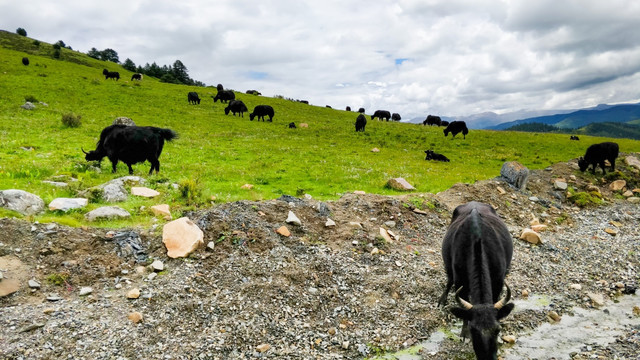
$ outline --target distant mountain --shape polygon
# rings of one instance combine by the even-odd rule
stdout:
[[[494,112],[485,112],[471,115],[461,116],[445,116],[439,115],[442,119],[450,122],[455,120],[460,121],[465,121],[468,127],[472,129],[478,129],[491,128],[491,127],[499,124],[516,120],[542,116],[548,115],[569,113],[575,111],[575,109],[570,110],[521,110],[513,112],[501,114],[498,114]],[[426,115],[422,117],[411,118],[408,122],[413,123],[421,123],[426,119]]]
[[[640,119],[640,104],[630,104],[610,105],[602,104],[590,109],[587,109],[561,114],[528,118],[518,120],[499,124],[494,126],[487,127],[487,129],[502,130],[521,124],[532,123],[538,123],[545,124],[567,129],[580,128],[593,123],[609,122],[614,123],[624,123]]]
[[[589,124],[583,127],[573,129],[561,128],[551,125],[540,123],[527,123],[515,125],[507,129],[508,131],[531,132],[544,133],[548,132],[555,133],[562,133],[574,135],[585,135],[615,138],[624,138],[640,140],[640,125],[633,123],[640,123],[640,120],[626,123],[602,122],[597,122]]]

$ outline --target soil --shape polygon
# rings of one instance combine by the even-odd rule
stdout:
[[[0,290],[11,281],[21,284],[15,293],[0,297],[0,357],[13,359],[78,358],[104,359],[137,358],[161,359],[180,358],[226,359],[260,358],[305,359],[354,359],[405,349],[455,321],[449,312],[436,306],[446,281],[439,247],[455,207],[471,200],[492,204],[514,237],[514,260],[507,280],[517,300],[525,293],[550,295],[554,301],[546,308],[564,315],[576,306],[597,307],[586,292],[600,293],[609,302],[624,293],[632,293],[639,282],[640,254],[639,207],[608,187],[615,178],[626,178],[628,190],[640,187],[638,171],[619,162],[617,174],[605,177],[577,171],[576,160],[531,172],[526,190],[518,190],[499,179],[456,185],[442,193],[393,196],[347,193],[338,200],[325,202],[288,196],[264,202],[238,201],[187,214],[204,232],[204,243],[216,244],[213,249],[204,246],[184,260],[167,258],[160,227],[126,229],[72,228],[54,224],[41,224],[8,218],[0,219]],[[548,320],[546,311],[517,311],[503,321],[502,334],[522,335]],[[637,329],[629,329],[619,345],[587,349],[573,356],[627,356],[640,353]],[[566,192],[553,186],[556,179],[563,179],[575,193],[597,185],[606,204],[582,209],[566,199]],[[474,354],[470,344],[448,339],[436,354],[421,354],[428,359],[468,358]],[[549,228],[540,234],[545,243],[535,246],[516,238],[534,218]],[[302,221],[300,226],[284,223],[290,210]],[[162,260],[165,270],[156,272],[149,265],[154,260]],[[134,287],[143,295],[134,300],[125,296]],[[275,231],[285,225],[292,235],[284,238]],[[136,323],[127,318],[138,311],[144,319]],[[29,288],[27,280],[38,281],[40,288]],[[381,229],[389,230],[390,242],[381,235]],[[616,236],[605,233],[605,227],[615,229]],[[91,288],[89,295],[79,295],[86,286]],[[329,217],[337,225],[325,226]],[[580,291],[570,285],[581,284]],[[131,251],[139,244],[141,251]]]

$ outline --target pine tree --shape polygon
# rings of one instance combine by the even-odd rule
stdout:
[[[134,62],[130,59],[128,57],[124,62],[123,64],[123,68],[133,72],[136,72],[136,66]]]

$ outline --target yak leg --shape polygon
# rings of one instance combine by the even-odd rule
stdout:
[[[117,158],[109,158],[112,164],[112,173],[116,173],[116,169],[118,160]]]
[[[156,171],[156,175],[159,171],[159,160],[157,159],[153,160],[149,160],[151,163],[151,168],[149,172],[149,174],[150,176],[155,168]]]
[[[133,173],[132,165],[131,164],[127,164],[129,170],[129,174],[132,175]]]
[[[599,164],[603,171],[603,175],[607,174],[606,173],[605,167],[605,163],[603,159],[600,163],[601,164]]]
[[[452,280],[448,280],[444,292],[440,298],[438,304],[438,306],[443,306],[446,304],[447,300],[447,296],[450,290],[453,285],[453,281]]]
[[[611,172],[614,172],[615,170],[615,158],[611,159],[609,159],[609,160],[611,164]]]

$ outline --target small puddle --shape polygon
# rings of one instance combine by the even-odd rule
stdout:
[[[517,342],[512,346],[502,345],[500,354],[504,360],[531,359],[570,359],[570,354],[581,350],[584,345],[604,345],[614,342],[618,336],[623,334],[627,326],[640,326],[640,317],[632,315],[633,306],[640,306],[640,297],[633,295],[619,297],[617,302],[608,302],[603,308],[590,310],[577,307],[573,308],[574,316],[564,315],[559,323],[546,323],[535,329],[531,333],[517,335]],[[370,360],[421,360],[426,355],[437,355],[441,344],[448,338],[460,341],[461,322],[457,322],[451,328],[439,330],[431,334],[429,338],[421,343],[398,352],[370,358]],[[514,301],[516,312],[527,310],[539,310],[544,311],[551,303],[550,298],[545,296],[532,296],[527,299]]]

